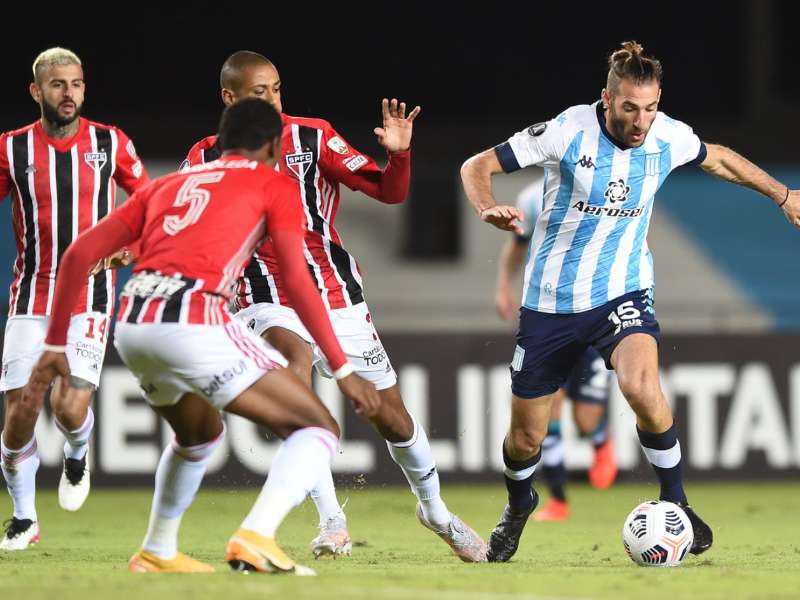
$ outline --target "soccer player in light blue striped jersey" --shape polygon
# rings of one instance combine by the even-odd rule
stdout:
[[[516,552],[522,532],[539,499],[531,484],[546,433],[553,397],[581,353],[591,346],[599,351],[609,368],[615,369],[621,390],[636,415],[639,440],[661,484],[660,499],[681,504],[695,529],[691,552],[698,555],[712,547],[712,531],[689,506],[683,485],[681,450],[672,414],[659,384],[657,344],[660,334],[654,308],[652,259],[645,240],[655,195],[669,173],[682,165],[693,164],[724,180],[747,186],[774,200],[792,224],[800,227],[800,190],[791,190],[743,157],[723,146],[704,143],[688,126],[658,111],[662,71],[660,61],[645,55],[637,42],[626,42],[610,55],[607,82],[597,103],[570,107],[552,120],[538,123],[464,162],[461,172],[466,195],[484,221],[503,230],[520,231],[521,212],[516,207],[497,205],[491,189],[491,176],[534,165],[543,166],[546,176],[543,208],[537,219],[525,271],[525,285],[516,347],[512,363],[512,404],[510,429],[502,445],[509,501],[489,540],[488,561],[507,561]]]

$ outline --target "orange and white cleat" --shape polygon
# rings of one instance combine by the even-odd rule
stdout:
[[[157,556],[144,550],[140,550],[132,556],[128,563],[128,571],[136,573],[209,573],[214,572],[214,568],[210,565],[192,558],[185,554],[178,552],[174,558],[170,559],[164,559]]]
[[[346,520],[341,516],[336,516],[327,520],[320,525],[320,534],[311,541],[311,551],[316,559],[327,555],[331,556],[335,559],[339,556],[350,556],[352,551],[352,543],[347,529]]]
[[[311,569],[295,563],[277,544],[274,538],[265,537],[253,531],[239,528],[229,540],[226,551],[226,560],[234,571],[247,572],[281,573],[302,576],[312,576],[317,574]]]
[[[570,515],[570,511],[568,503],[551,497],[542,509],[538,511],[532,516],[533,520],[541,522],[558,521],[564,521],[568,519]]]
[[[450,512],[451,520],[446,529],[438,528],[427,520],[424,515],[421,504],[417,503],[416,515],[421,524],[432,531],[448,544],[456,556],[465,562],[486,562],[487,546],[483,539],[470,527],[464,523],[455,515]]]
[[[613,443],[609,437],[604,444],[595,449],[593,463],[589,470],[589,481],[593,488],[600,489],[607,489],[612,485],[617,475],[618,471]]]

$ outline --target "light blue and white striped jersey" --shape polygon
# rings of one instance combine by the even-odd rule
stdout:
[[[545,168],[544,197],[531,242],[525,272],[522,304],[528,309],[551,313],[576,313],[593,309],[627,293],[652,287],[654,282],[653,263],[646,239],[655,194],[671,171],[687,163],[700,164],[706,157],[706,147],[690,127],[659,112],[641,147],[625,148],[606,131],[603,112],[598,103],[570,107],[555,119],[529,127],[494,149],[505,173],[532,165]]]

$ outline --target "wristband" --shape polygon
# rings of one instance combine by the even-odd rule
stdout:
[[[355,372],[353,365],[347,362],[333,372],[333,376],[335,380],[340,380],[346,377]]]
[[[785,199],[777,206],[780,208],[788,201],[790,190],[787,185],[787,190]]]
[[[45,343],[43,345],[45,351],[60,353],[66,353],[67,345],[57,345]]]

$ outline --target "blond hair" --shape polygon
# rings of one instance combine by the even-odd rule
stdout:
[[[59,47],[53,47],[40,53],[35,60],[32,67],[34,80],[38,82],[38,77],[39,69],[47,67],[57,66],[76,65],[81,66],[82,64],[78,56],[70,50]]]

